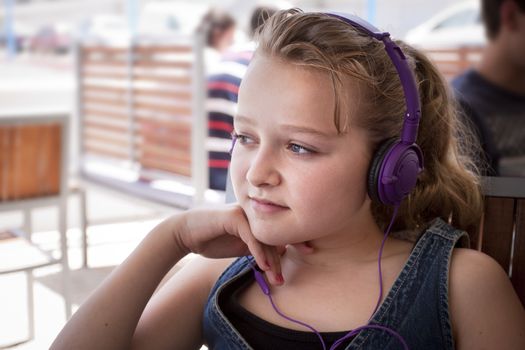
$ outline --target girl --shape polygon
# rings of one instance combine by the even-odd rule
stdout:
[[[80,308],[55,340],[52,349],[199,349],[203,343],[212,349],[525,349],[525,313],[505,273],[492,259],[474,250],[453,248],[464,244],[466,235],[445,223],[451,218],[462,229],[478,221],[482,210],[478,178],[464,148],[462,125],[458,123],[445,83],[423,54],[399,42],[412,68],[420,96],[406,98],[411,103],[422,103],[417,141],[424,157],[424,169],[419,175],[413,191],[401,204],[383,205],[382,193],[375,193],[374,180],[376,150],[384,140],[399,137],[405,121],[404,114],[407,105],[399,75],[382,42],[336,16],[291,10],[276,13],[261,31],[258,49],[241,86],[235,125],[231,172],[237,203],[222,208],[191,210],[171,217],[157,226],[131,255]],[[163,276],[179,260],[190,252],[201,254],[178,273],[151,298]],[[381,182],[387,185],[397,180],[392,176]],[[420,155],[414,150],[416,166]]]

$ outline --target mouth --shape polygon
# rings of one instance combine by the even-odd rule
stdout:
[[[275,213],[290,209],[287,207],[268,200],[254,197],[249,197],[251,207],[256,211],[258,212],[267,213]]]

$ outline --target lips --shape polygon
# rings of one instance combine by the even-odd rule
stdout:
[[[283,211],[289,209],[288,207],[284,206],[268,200],[260,198],[253,197],[249,197],[252,208],[256,211],[264,213],[275,213]]]

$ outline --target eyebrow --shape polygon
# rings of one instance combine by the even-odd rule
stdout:
[[[300,126],[287,124],[280,124],[279,128],[292,132],[310,134],[322,137],[328,138],[333,136],[332,134],[325,132],[321,131],[317,129],[304,126]],[[239,115],[235,115],[234,119],[239,122],[243,122],[253,126],[255,126],[257,122],[253,119],[245,116]]]
[[[234,117],[234,121],[243,122],[251,125],[255,125],[257,123],[254,120],[245,116],[239,115],[235,115]]]

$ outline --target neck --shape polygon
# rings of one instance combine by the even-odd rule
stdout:
[[[525,66],[522,64],[520,65],[514,62],[507,52],[504,47],[496,42],[489,42],[486,47],[481,61],[477,69],[480,74],[486,79],[495,85],[500,87],[508,91],[516,94],[525,96]]]
[[[349,230],[341,234],[329,236],[291,246],[287,251],[285,258],[299,269],[306,269],[311,272],[316,270],[320,272],[347,270],[353,266],[360,266],[377,261],[380,246],[384,235],[375,223],[367,225],[362,225],[356,224],[352,230]],[[307,245],[309,249],[304,249],[301,245]]]

